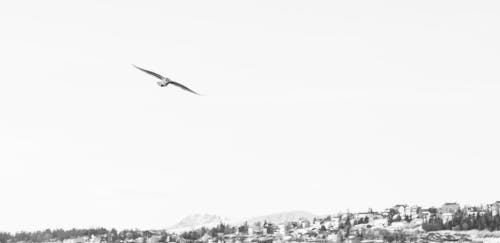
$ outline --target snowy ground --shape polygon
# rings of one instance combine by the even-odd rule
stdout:
[[[500,231],[493,231],[493,232],[485,230],[485,231],[474,230],[464,231],[456,231],[445,230],[441,231],[435,231],[442,234],[464,234],[469,236],[471,240],[476,241],[481,241],[485,243],[500,243]]]

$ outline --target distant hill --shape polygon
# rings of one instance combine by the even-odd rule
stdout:
[[[197,229],[203,227],[214,227],[218,225],[220,223],[228,223],[229,221],[228,219],[217,215],[209,214],[193,214],[181,219],[181,221],[174,225],[166,229],[176,232],[180,232],[187,231]]]
[[[284,212],[271,214],[257,217],[253,218],[247,220],[249,224],[252,224],[259,221],[265,221],[277,224],[280,224],[288,222],[297,220],[303,218],[310,220],[317,216],[307,211],[287,211],[289,212]]]
[[[261,222],[265,221],[274,223],[279,224],[297,220],[302,218],[310,220],[317,216],[309,212],[305,211],[289,211],[285,212],[282,212],[251,218],[244,220],[230,220],[226,218],[216,215],[210,214],[194,214],[186,217],[176,224],[166,229],[173,232],[183,232],[198,229],[202,227],[212,228],[216,226],[221,223],[234,225],[236,226],[240,225],[245,221],[251,224],[259,221]]]

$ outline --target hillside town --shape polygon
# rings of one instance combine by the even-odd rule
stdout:
[[[457,203],[446,203],[439,207],[424,208],[414,205],[399,204],[381,211],[369,210],[355,213],[347,212],[311,218],[299,218],[285,222],[260,221],[251,223],[245,222],[237,225],[221,222],[213,227],[202,226],[197,228],[181,232],[165,230],[108,230],[103,228],[83,230],[49,230],[33,232],[0,233],[0,243],[137,243],[161,243],[174,242],[179,243],[204,242],[211,243],[228,242],[232,243],[255,242],[269,243],[274,242],[338,242],[357,243],[412,242],[469,242],[480,243],[500,242],[500,200],[493,203],[480,206],[462,206]]]

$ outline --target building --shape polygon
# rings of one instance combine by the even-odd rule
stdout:
[[[382,213],[383,218],[384,217],[388,217],[390,215],[391,209],[390,208],[386,208]]]
[[[282,224],[278,225],[279,228],[278,233],[283,236],[287,235],[286,228],[284,224]]]
[[[440,210],[441,214],[448,213],[454,214],[455,213],[459,210],[460,210],[460,205],[457,203],[444,203]]]
[[[248,235],[253,235],[254,233],[254,228],[251,226],[249,226],[248,229]]]
[[[443,223],[446,223],[452,220],[453,218],[453,214],[451,213],[442,213],[441,216]]]
[[[417,218],[421,218],[423,221],[424,222],[428,222],[432,215],[432,213],[428,210],[423,210],[419,213],[419,217]]]
[[[398,204],[393,207],[393,208],[403,219],[406,216],[410,216],[410,207],[408,205],[404,204]]]
[[[376,212],[370,211],[366,212],[364,212],[356,213],[354,215],[354,219],[358,220],[363,219],[364,219],[368,218],[369,222],[370,222],[377,219],[383,218],[384,217],[380,214]]]
[[[417,218],[419,216],[421,209],[421,207],[419,206],[413,205],[415,206],[411,206],[410,209],[410,215],[408,215],[412,218]]]
[[[160,239],[161,241],[162,236],[160,235],[152,235],[152,236],[148,238],[146,242],[149,243],[159,243]]]
[[[491,211],[494,216],[500,214],[500,201],[497,201],[492,204],[488,205],[488,210]]]

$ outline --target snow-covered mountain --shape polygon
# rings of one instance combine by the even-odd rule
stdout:
[[[227,224],[229,221],[228,219],[217,215],[209,214],[194,214],[186,217],[182,219],[176,224],[168,228],[168,230],[176,232],[181,232],[196,229],[203,227],[214,227],[221,223]]]
[[[287,222],[293,221],[304,218],[310,220],[317,216],[309,212],[305,211],[289,211],[285,212],[271,214],[247,219],[239,220],[230,220],[227,218],[216,215],[210,214],[194,214],[186,217],[176,224],[168,228],[169,231],[176,232],[182,232],[197,229],[204,227],[211,228],[216,226],[221,223],[233,225],[237,226],[242,224],[246,221],[250,224],[252,224],[259,221],[263,222],[264,221],[271,222],[277,224],[281,224]]]
[[[299,219],[305,219],[312,220],[312,219],[317,216],[307,211],[286,211],[288,212],[283,212],[266,215],[253,218],[247,220],[249,224],[253,224],[254,222],[261,221],[261,222],[265,221],[270,222],[276,224],[280,224],[292,221],[295,221]]]

